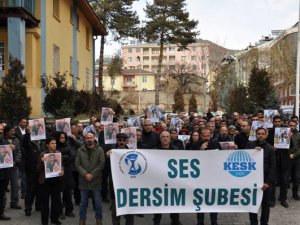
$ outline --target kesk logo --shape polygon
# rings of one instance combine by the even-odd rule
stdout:
[[[250,171],[256,170],[256,164],[248,153],[243,151],[237,151],[232,153],[231,153],[224,164],[224,170],[228,171],[230,174],[236,177],[244,177],[250,174],[252,172]]]
[[[141,153],[137,151],[129,151],[122,155],[119,161],[119,167],[121,172],[125,175],[129,175],[133,178],[137,177],[136,176],[144,174],[147,168],[147,161],[144,155]]]

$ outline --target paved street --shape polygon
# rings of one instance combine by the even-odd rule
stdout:
[[[283,208],[278,201],[275,207],[271,209],[270,225],[300,225],[300,201],[296,201],[291,198],[291,192],[288,195],[288,202],[290,206],[288,209]],[[40,224],[40,213],[34,211],[31,217],[25,217],[23,210],[7,209],[5,214],[13,218],[13,220],[6,222],[1,221],[1,225],[30,225]],[[230,214],[219,214],[219,225],[249,225],[248,214],[245,213],[241,214],[232,213]],[[191,214],[181,214],[181,220],[184,225],[196,225],[196,219],[195,215]],[[152,215],[146,215],[144,218],[136,217],[135,221],[135,225],[152,225]],[[104,218],[103,225],[111,225],[110,212],[109,208],[110,204],[104,203],[103,202]],[[67,218],[61,222],[64,224],[73,225],[78,224],[78,206],[75,207],[76,218]],[[87,225],[94,225],[95,223],[94,215],[92,209],[89,209],[88,214]],[[168,216],[164,215],[161,225],[169,225],[170,223]],[[208,215],[206,215],[206,225],[210,224]],[[124,224],[124,220],[122,218],[122,224]],[[24,200],[21,200],[22,205]],[[91,200],[90,203],[91,206]]]

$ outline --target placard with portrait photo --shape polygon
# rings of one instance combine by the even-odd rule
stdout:
[[[10,145],[0,145],[0,169],[13,167],[14,166],[13,159],[13,154],[12,149]]]
[[[41,140],[46,139],[46,130],[44,118],[40,118],[38,119],[30,120],[28,121],[30,130],[31,132],[31,140]]]
[[[44,154],[44,159],[45,173],[45,177],[48,178],[59,177],[62,170],[62,166],[61,164],[62,162],[61,157],[61,153],[47,153],[49,154]]]

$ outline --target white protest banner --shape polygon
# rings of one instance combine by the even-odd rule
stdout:
[[[199,151],[165,150],[144,150],[112,149],[111,162],[112,173],[116,203],[117,215],[132,214],[178,213],[221,212],[250,212],[257,213],[261,203],[263,192],[261,188],[263,185],[263,151],[251,150],[245,150],[225,151],[227,150]]]

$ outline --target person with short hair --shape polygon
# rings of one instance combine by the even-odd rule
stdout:
[[[291,139],[290,142],[290,147],[288,151],[291,165],[290,166],[290,170],[292,171],[291,175],[293,183],[292,191],[292,195],[295,200],[299,201],[300,199],[298,193],[300,181],[300,134],[298,130],[297,129],[297,124],[294,120],[290,120],[288,124],[292,133]]]
[[[257,128],[256,133],[256,141],[254,141],[247,143],[246,148],[247,149],[253,149],[262,150],[263,148],[264,170],[264,183],[262,188],[264,192],[263,194],[263,198],[261,206],[261,213],[260,224],[263,225],[268,225],[269,218],[270,212],[270,185],[275,182],[276,164],[276,160],[275,151],[274,147],[270,145],[267,141],[267,130],[264,128]],[[249,213],[250,223],[252,225],[258,225],[258,222],[257,213]]]
[[[184,150],[184,145],[181,139],[180,141],[178,138],[178,134],[177,129],[173,128],[174,129],[170,129],[170,132],[169,130],[171,137],[171,143],[177,147],[177,149]]]
[[[61,222],[59,220],[59,216],[61,205],[60,195],[61,185],[61,181],[60,177],[46,178],[45,175],[45,168],[44,161],[47,160],[44,155],[52,153],[60,153],[56,149],[56,137],[51,137],[46,139],[45,146],[46,144],[46,150],[41,153],[39,158],[37,167],[38,173],[38,184],[39,182],[38,188],[40,192],[41,204],[41,219],[42,225],[47,225],[49,218],[49,198],[51,198],[51,206],[50,215],[51,223],[57,225],[61,225]],[[62,176],[64,175],[63,168],[59,175]],[[54,163],[51,164],[50,170],[54,168]],[[52,160],[55,161],[55,159]]]
[[[160,144],[157,148],[157,149],[164,150],[177,150],[176,146],[173,145],[171,141],[171,134],[167,131],[162,131],[160,135]],[[182,223],[180,221],[180,217],[179,213],[171,213],[170,216],[171,221],[171,225],[182,225]],[[154,214],[153,220],[154,224],[155,225],[160,225],[161,220],[162,218],[162,214]]]
[[[245,149],[246,145],[247,145],[250,133],[251,126],[250,126],[248,121],[242,121],[240,125],[241,131],[241,132],[234,137],[234,141],[235,143],[238,147],[238,149]]]
[[[88,204],[89,194],[91,190],[93,196],[95,209],[96,225],[102,225],[102,218],[101,195],[101,176],[105,161],[103,149],[99,145],[95,144],[95,136],[92,132],[88,132],[85,137],[85,144],[81,146],[78,150],[75,165],[79,173],[79,187],[81,196],[79,213],[80,217],[80,225],[85,225],[86,221],[86,216]]]
[[[145,149],[153,149],[157,147],[159,145],[160,141],[159,135],[153,131],[153,126],[150,120],[149,119],[145,119],[143,123],[143,129],[142,142],[145,147]]]

